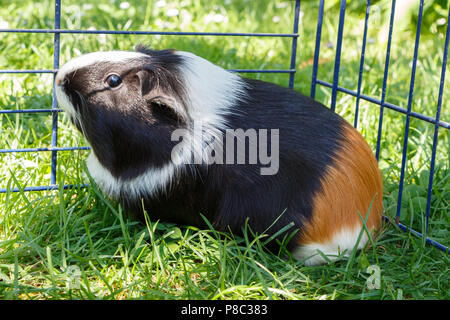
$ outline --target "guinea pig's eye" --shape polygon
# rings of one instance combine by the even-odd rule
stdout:
[[[109,87],[113,88],[118,86],[122,83],[122,79],[119,75],[115,74],[110,74],[106,79],[106,83],[107,83]]]

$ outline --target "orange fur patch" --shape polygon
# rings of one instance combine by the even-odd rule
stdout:
[[[300,241],[302,245],[310,243],[325,243],[331,240],[335,234],[343,230],[353,230],[357,227],[361,228],[362,224],[358,211],[364,219],[369,212],[366,225],[369,230],[374,230],[380,225],[383,208],[382,197],[382,181],[377,162],[369,146],[359,132],[346,122],[343,129],[343,140],[332,165],[326,168],[326,172],[321,182],[323,189],[314,196],[313,205],[312,220],[306,224]]]

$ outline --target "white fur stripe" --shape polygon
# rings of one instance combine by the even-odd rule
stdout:
[[[151,196],[165,187],[169,187],[170,183],[174,179],[177,169],[177,167],[171,163],[166,164],[161,168],[148,168],[145,172],[134,178],[126,180],[114,177],[99,161],[93,152],[91,152],[87,160],[87,166],[90,173],[95,182],[99,185],[100,189],[109,197],[116,199],[118,199],[121,194],[126,194],[131,200],[137,200],[145,196]]]
[[[69,98],[65,93],[61,86],[55,86],[56,98],[57,96],[58,105],[66,111],[68,115],[72,120],[72,121],[76,121],[78,119],[78,115],[75,110]]]
[[[127,60],[134,59],[142,57],[149,57],[144,54],[139,52],[127,51],[108,51],[106,52],[94,52],[86,54],[70,60],[60,68],[58,72],[55,80],[57,85],[59,85],[67,74],[72,72],[76,70],[96,63],[103,62],[126,62]]]
[[[189,106],[188,111],[194,122],[200,122],[205,126],[209,125],[218,128],[222,128],[226,127],[226,120],[225,116],[233,112],[233,106],[239,98],[244,98],[246,94],[244,81],[237,75],[227,71],[220,67],[200,57],[188,52],[176,51],[176,53],[184,58],[184,62],[181,69],[185,84]]]
[[[342,230],[333,237],[331,241],[324,243],[311,243],[297,247],[293,252],[293,257],[299,260],[305,260],[305,265],[319,265],[327,262],[318,251],[324,254],[330,261],[336,260],[339,255],[349,256],[356,244],[358,238],[361,231],[361,227],[350,230]],[[358,249],[362,249],[369,239],[365,231],[359,242]]]

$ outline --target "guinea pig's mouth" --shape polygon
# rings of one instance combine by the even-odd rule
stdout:
[[[75,90],[67,90],[67,82],[65,81],[59,82],[59,84],[55,82],[55,91],[58,104],[67,114],[72,123],[77,126],[77,128],[81,130],[80,125],[81,127],[81,121],[79,112],[77,111],[83,102],[83,98],[81,94]]]

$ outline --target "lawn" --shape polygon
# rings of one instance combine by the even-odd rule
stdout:
[[[89,179],[84,163],[89,151],[78,150],[58,152],[57,182],[61,185],[91,183],[87,188],[34,192],[22,192],[24,187],[50,184],[50,152],[0,153],[0,188],[19,188],[20,192],[0,193],[0,299],[450,299],[450,256],[390,224],[385,224],[377,237],[362,250],[325,266],[307,267],[282,250],[277,256],[264,249],[265,236],[239,237],[214,231],[156,221],[140,224],[130,219],[116,203],[107,200]],[[193,0],[167,1],[63,0],[61,29],[118,30],[160,30],[169,31],[293,33],[293,1],[265,0]],[[140,42],[156,49],[171,48],[193,52],[227,69],[289,69],[292,38],[209,36],[62,34],[60,63],[80,54],[100,50],[131,50]],[[448,1],[430,1],[426,6],[421,36],[412,110],[435,118],[442,61]],[[411,117],[409,137],[407,169],[400,221],[420,232],[425,230],[425,210],[434,125]],[[386,101],[407,108],[418,6],[398,8],[391,52]],[[53,69],[53,34],[0,33],[0,69]],[[392,218],[396,211],[405,120],[406,116],[385,108],[379,164],[383,174],[385,215]],[[52,104],[52,74],[0,74],[0,110],[29,109],[50,109]],[[450,137],[449,130],[440,127],[428,235],[443,244],[449,246],[450,204]],[[374,1],[369,24],[362,93],[381,99],[390,1]],[[0,114],[0,149],[50,147],[52,118],[50,113]],[[356,91],[364,24],[365,1],[349,1],[346,15],[339,85]],[[301,2],[301,8],[294,89],[306,94],[310,93],[318,8],[318,1],[309,0]],[[54,1],[0,0],[0,28],[50,29],[54,27]],[[339,1],[326,1],[318,78],[332,83],[339,12]],[[361,100],[357,127],[375,151],[380,106]],[[58,146],[87,146],[86,142],[61,111],[58,116]],[[335,110],[353,124],[356,98],[338,92]],[[244,75],[288,86],[289,74],[251,74]],[[367,285],[371,275],[367,270],[370,265],[379,268],[381,279],[379,287],[374,289]],[[331,90],[318,85],[315,98],[329,107],[331,101]],[[441,120],[450,121],[450,96],[444,91]]]

